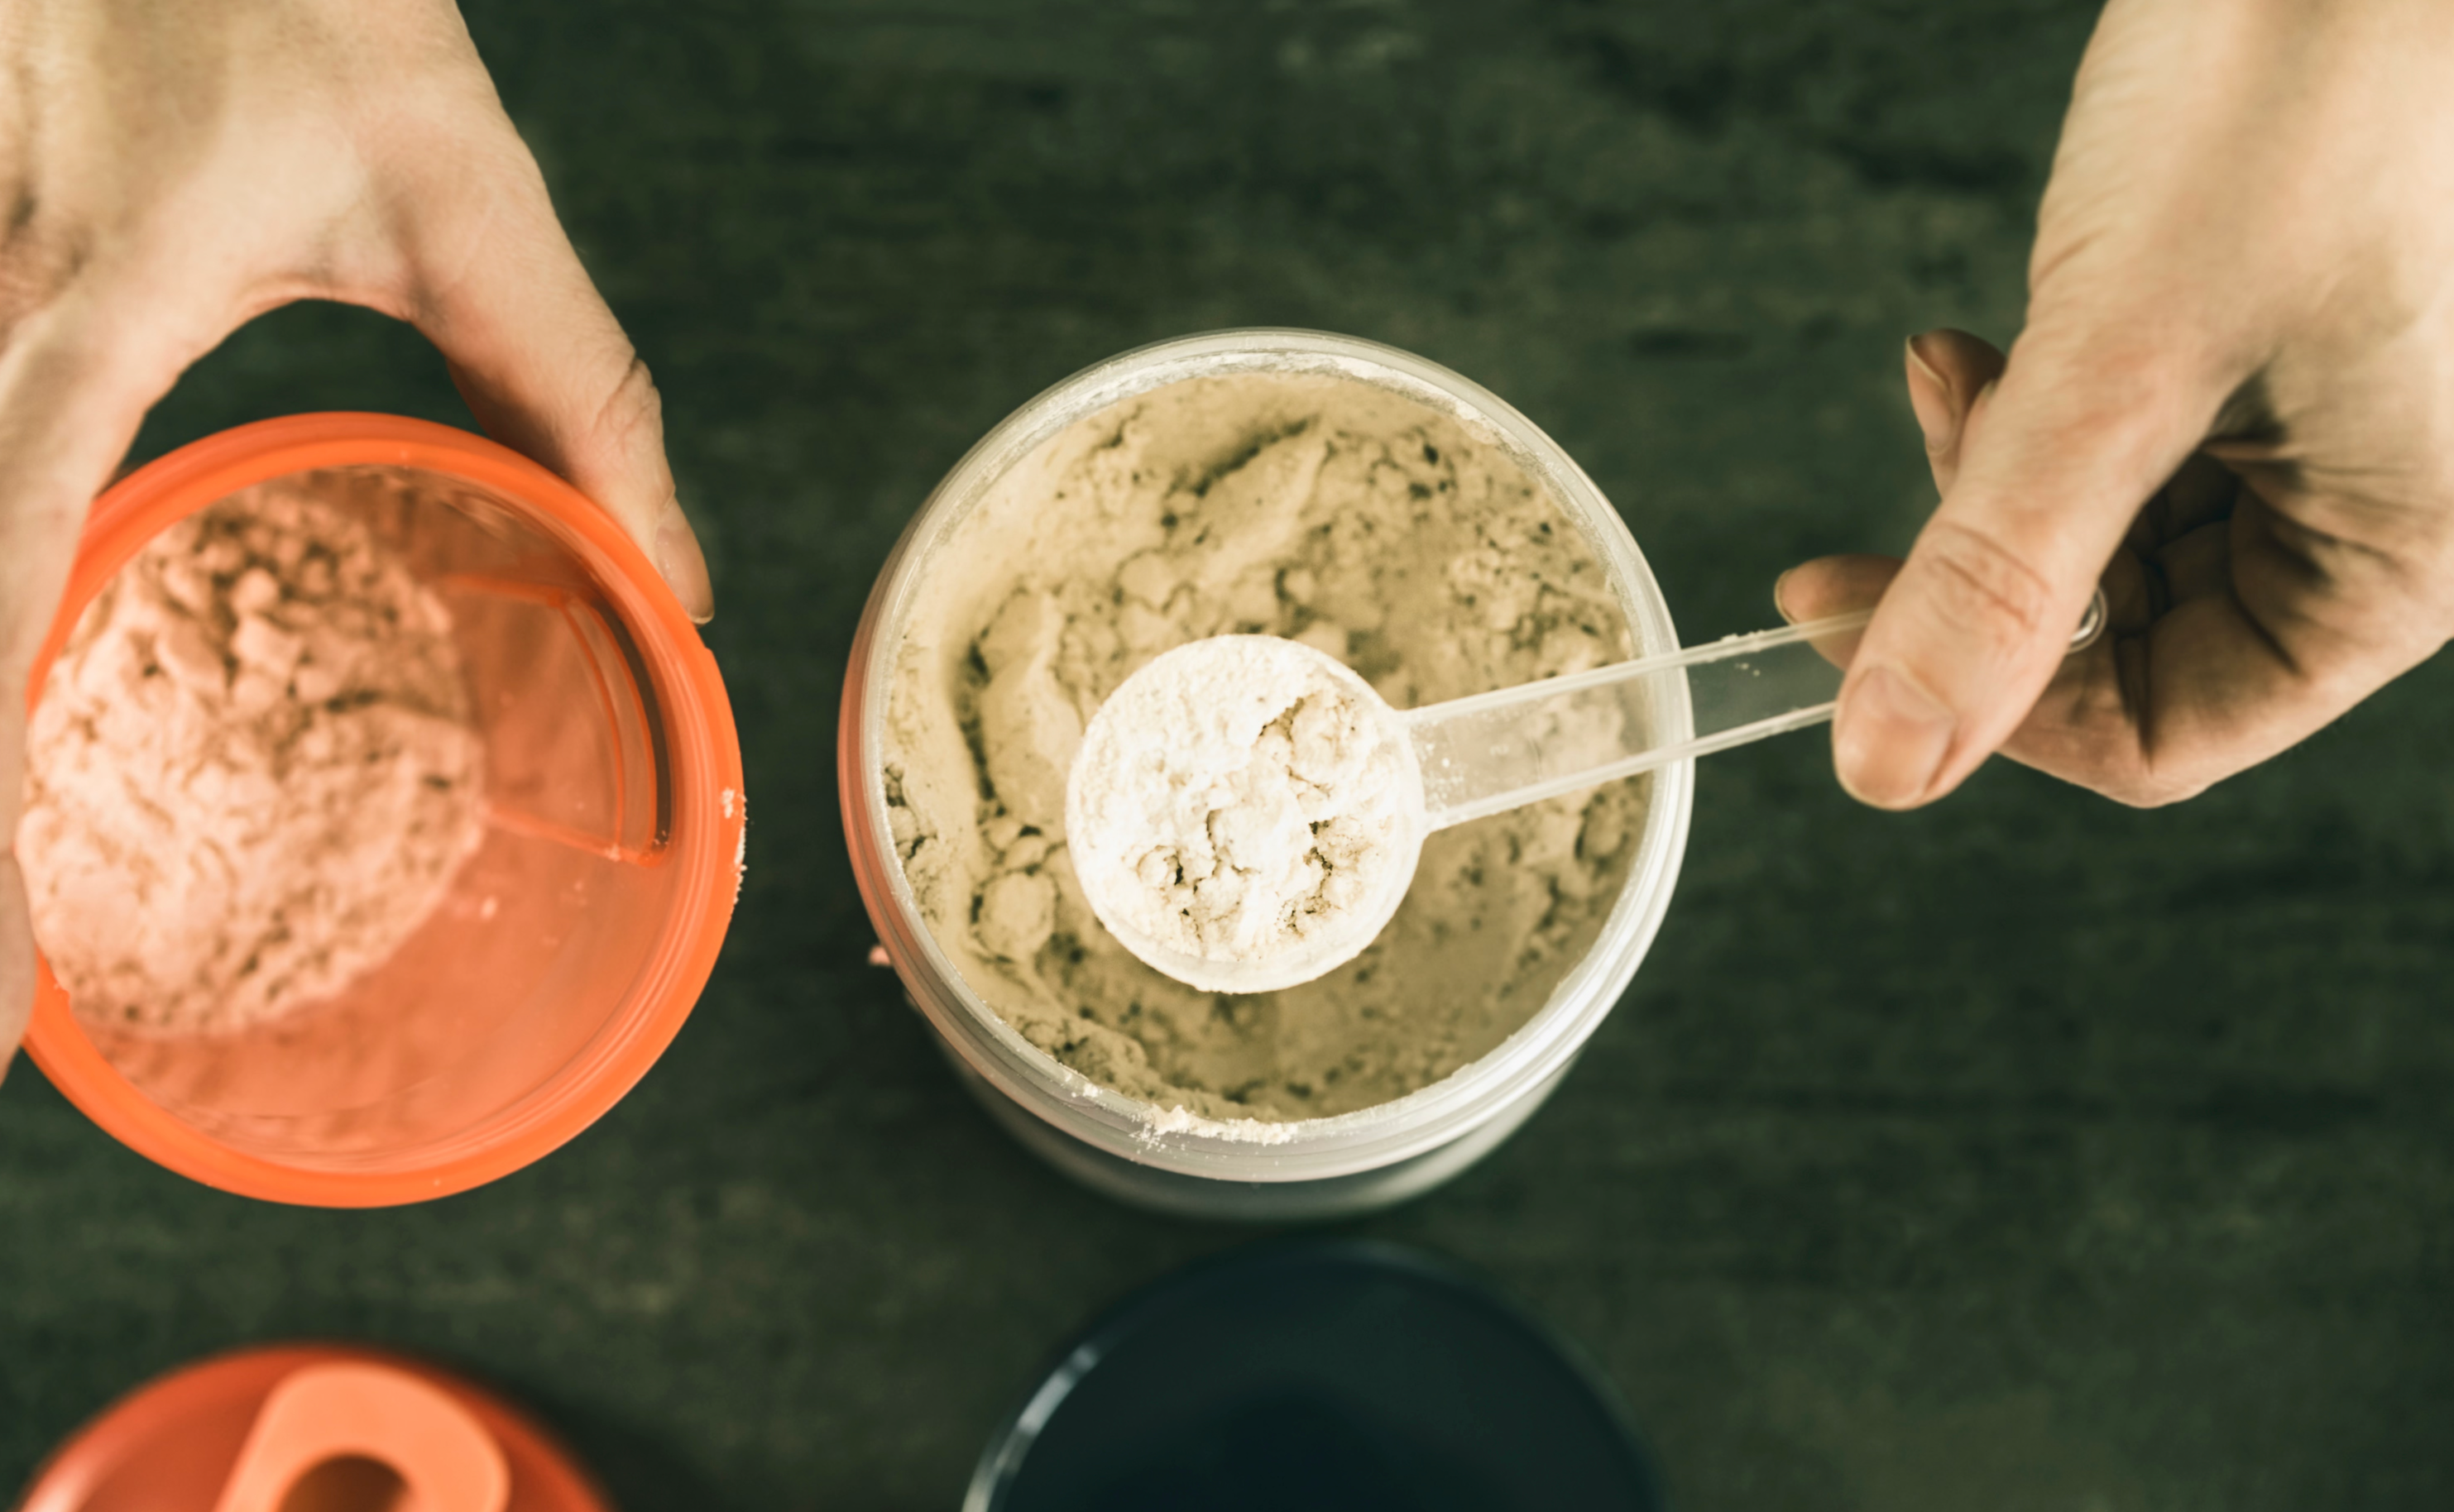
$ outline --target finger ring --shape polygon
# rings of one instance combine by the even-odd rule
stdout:
[[[2099,639],[2106,627],[2109,611],[2103,588],[2100,585],[2094,591],[2069,644],[2068,652],[2075,653],[2087,647]]]

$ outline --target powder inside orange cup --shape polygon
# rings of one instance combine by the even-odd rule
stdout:
[[[163,1034],[235,1030],[281,1017],[383,964],[428,917],[482,837],[482,752],[445,606],[357,520],[278,480],[228,498],[159,535],[92,601],[50,671],[30,730],[26,813],[17,837],[38,942],[81,1019]]]

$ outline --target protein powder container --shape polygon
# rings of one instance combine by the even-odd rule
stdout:
[[[1278,384],[1425,415],[1541,498],[1574,542],[1624,633],[1604,660],[1673,650],[1678,643],[1664,601],[1623,522],[1573,460],[1533,424],[1489,391],[1440,367],[1379,344],[1302,330],[1223,330],[1158,344],[1108,360],[1056,386],[1016,411],[960,460],[923,506],[884,567],[853,646],[839,728],[838,776],[855,873],[887,957],[961,1077],[999,1123],[1054,1164],[1096,1189],[1157,1210],[1272,1221],[1359,1212],[1406,1199],[1453,1176],[1499,1144],[1541,1104],[1627,987],[1665,913],[1680,860],[1692,805],[1692,763],[1650,773],[1625,836],[1613,836],[1612,888],[1595,890],[1596,926],[1519,1024],[1463,1065],[1393,1099],[1318,1118],[1239,1119],[1193,1113],[1159,1097],[1133,1097],[1043,1047],[1066,1038],[1062,994],[1026,1035],[969,978],[1000,969],[976,950],[962,961],[937,933],[913,880],[909,773],[895,770],[896,678],[934,630],[923,619],[949,586],[986,569],[975,517],[994,507],[1018,512],[989,556],[1037,549],[1040,533],[1111,527],[1065,514],[1100,506],[1068,480],[1136,465],[1082,423],[1207,382]],[[1688,724],[1683,695],[1662,693],[1651,714],[1662,740],[1679,739]],[[1439,448],[1415,438],[1423,458],[1399,457],[1426,491],[1441,486]],[[969,901],[975,931],[1001,924],[1005,899],[983,890]],[[1026,634],[993,624],[979,645],[992,652]],[[961,894],[940,903],[938,927],[960,927]],[[1299,417],[1260,432],[1257,447],[1304,430]],[[1214,473],[1248,465],[1248,446],[1211,465]],[[963,646],[942,649],[955,677],[979,675],[962,668]],[[1227,1016],[1257,1011],[1222,994],[1214,1010]],[[1012,950],[1051,949],[1032,935]]]

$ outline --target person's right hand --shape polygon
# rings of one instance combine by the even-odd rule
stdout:
[[[26,702],[31,660],[54,618],[88,507],[131,442],[145,413],[190,364],[255,314],[310,296],[362,304],[412,323],[440,348],[469,407],[491,434],[559,473],[625,526],[696,620],[713,612],[708,572],[666,464],[657,390],[561,230],[535,163],[504,112],[457,11],[441,0],[15,0],[0,23],[0,1071],[19,1040],[31,998],[35,955],[13,844],[22,803]]]
[[[1836,766],[1849,791],[1881,807],[1912,807],[1952,791],[1993,749],[2133,805],[2182,800],[2303,740],[2454,637],[2454,6],[2442,1],[2112,0],[2084,58],[2040,217],[2027,325],[2007,357],[1962,332],[1933,332],[1912,344],[1909,386],[1944,500],[1905,561],[1832,557],[1794,569],[1778,589],[1784,614],[1802,620],[1882,600],[1850,666],[1835,721]],[[2064,666],[2063,647],[2102,573],[2112,613],[2107,637]]]

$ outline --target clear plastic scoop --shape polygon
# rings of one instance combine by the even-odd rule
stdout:
[[[1292,641],[1275,642],[1272,654],[1315,659],[1319,676],[1353,700],[1401,752],[1405,772],[1402,819],[1372,896],[1313,917],[1312,925],[1286,947],[1258,958],[1209,957],[1169,947],[1127,923],[1123,897],[1111,892],[1122,872],[1091,866],[1079,867],[1086,896],[1102,923],[1137,957],[1174,978],[1208,991],[1273,991],[1317,978],[1358,954],[1385,927],[1411,883],[1423,838],[1442,828],[1823,722],[1833,713],[1845,664],[1872,612],[1861,611],[1747,635],[1411,710],[1394,709],[1364,681],[1326,653]],[[1154,678],[1195,688],[1242,637],[1217,637],[1175,648],[1141,668],[1107,701],[1086,728],[1076,766],[1115,758],[1126,734],[1116,712],[1134,704],[1127,691]],[[2071,640],[2073,652],[2092,643],[2102,630],[2106,607],[2100,591]],[[1069,793],[1069,836],[1093,828],[1077,781]]]

